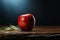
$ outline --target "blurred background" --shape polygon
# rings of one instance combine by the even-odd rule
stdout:
[[[60,15],[59,18],[56,14],[52,13],[52,1],[50,0],[0,0],[0,25],[9,25],[10,24],[17,25],[17,20],[18,16],[23,14],[30,13],[34,15],[36,19],[36,26],[43,25],[50,25],[48,26],[53,25],[60,25],[60,20],[59,19]]]

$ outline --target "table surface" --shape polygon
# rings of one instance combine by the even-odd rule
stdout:
[[[18,39],[16,40],[22,40],[20,39],[24,40],[22,39],[27,40],[35,40],[39,39],[40,40],[44,39],[44,40],[48,38],[48,39],[56,39],[56,40],[60,38],[59,36],[60,34],[60,27],[58,26],[36,26],[31,30],[33,31],[27,31],[29,32],[25,31],[20,31],[22,30],[16,31],[9,31],[5,32],[1,30],[1,27],[0,30],[0,39],[3,39],[1,40],[6,39],[4,40],[9,39],[7,40],[11,39],[9,40],[13,39],[12,40]],[[55,38],[54,37],[55,35]],[[57,37],[56,38],[56,36],[57,36]],[[28,37],[28,38],[27,39],[27,37]],[[34,38],[31,38],[32,37]],[[38,38],[37,39],[37,37],[38,37]]]
[[[4,31],[0,30],[0,35],[11,35],[16,34],[14,35],[21,34],[19,35],[24,34],[32,34],[32,35],[36,34],[34,35],[39,34],[49,34],[56,33],[60,33],[60,27],[58,26],[36,26],[31,30],[33,31],[19,31],[21,30],[17,31],[12,31],[2,32]]]

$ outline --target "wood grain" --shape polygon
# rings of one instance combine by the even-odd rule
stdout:
[[[33,31],[20,31],[22,30],[16,31],[7,31],[5,32],[0,29],[0,35],[15,35],[13,34],[18,35],[23,35],[21,34],[25,35],[25,34],[27,35],[30,34],[28,35],[32,34],[32,35],[36,34],[34,35],[39,34],[49,34],[56,33],[60,33],[60,27],[56,26],[36,26],[31,30]]]

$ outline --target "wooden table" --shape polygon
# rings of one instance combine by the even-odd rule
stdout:
[[[26,36],[29,37],[34,37],[38,35],[39,37],[39,35],[42,36],[49,36],[60,35],[60,27],[58,26],[36,26],[31,30],[33,31],[19,31],[21,30],[17,31],[12,31],[2,32],[4,31],[0,30],[0,37],[4,37],[10,35],[18,35],[22,36],[22,35],[26,37]]]

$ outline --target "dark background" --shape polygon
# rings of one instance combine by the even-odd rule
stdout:
[[[8,3],[4,4],[4,2],[2,0],[0,0],[0,25],[9,25],[9,24],[17,25],[17,19],[19,15],[21,15],[21,14],[30,13],[33,14],[35,17],[36,18],[36,25],[49,25],[50,26],[50,25],[60,25],[60,20],[58,20],[59,18],[58,18],[58,15],[55,15],[54,13],[52,13],[52,1],[51,0],[28,0],[28,3],[23,6],[19,6],[19,5],[21,5],[20,3],[19,5],[16,5],[20,7],[16,7],[18,9],[14,10],[14,7],[13,6],[8,4]],[[7,8],[7,6],[6,6],[7,4],[9,5],[8,8]],[[25,9],[24,9],[24,6],[26,5]],[[21,7],[23,7],[22,9]],[[14,4],[15,5],[15,4]],[[9,8],[10,8],[10,9]],[[20,8],[20,9],[19,9]],[[7,9],[8,9],[8,10]],[[20,10],[20,11],[19,11]]]

